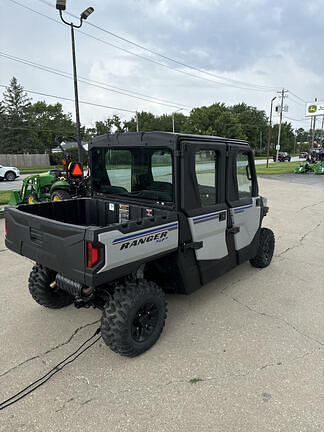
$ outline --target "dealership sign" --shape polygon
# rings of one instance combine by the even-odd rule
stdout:
[[[311,102],[306,104],[306,116],[317,116],[324,115],[324,102]]]

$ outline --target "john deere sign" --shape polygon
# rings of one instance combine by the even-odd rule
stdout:
[[[324,115],[324,102],[312,102],[306,104],[306,116],[319,116]]]

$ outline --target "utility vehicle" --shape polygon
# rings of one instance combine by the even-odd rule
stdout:
[[[101,325],[102,338],[113,351],[131,357],[141,354],[154,344],[162,332],[167,312],[165,292],[189,294],[248,259],[254,267],[264,268],[270,264],[274,249],[274,236],[271,230],[260,227],[268,209],[265,198],[259,195],[252,150],[246,141],[207,136],[176,134],[161,132],[104,135],[94,138],[89,144],[89,152],[91,175],[91,197],[6,208],[6,244],[8,248],[36,262],[29,278],[29,291],[37,303],[50,308],[58,308],[74,303],[76,307],[97,307],[103,310]]]

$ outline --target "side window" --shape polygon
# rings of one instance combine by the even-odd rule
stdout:
[[[172,155],[170,150],[157,150],[152,155],[152,174],[154,182],[160,181],[161,182],[166,182],[172,184],[173,180],[172,175],[173,175],[172,164]]]
[[[131,153],[129,150],[119,149],[108,149],[105,162],[106,164],[106,168],[109,178],[111,186],[122,188],[129,192],[131,191],[131,168],[132,162]]]
[[[236,173],[237,177],[238,191],[239,199],[249,198],[252,197],[252,181],[249,163],[248,153],[238,153],[236,161]]]
[[[206,207],[217,203],[218,198],[217,196],[216,173],[216,152],[209,150],[200,150],[195,153],[195,172],[198,185],[198,189],[200,198],[201,207]]]

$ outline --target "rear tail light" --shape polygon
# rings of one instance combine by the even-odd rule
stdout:
[[[87,243],[87,266],[88,268],[92,268],[99,262],[100,258],[100,250],[99,246],[92,244],[94,243],[88,242]]]
[[[5,233],[7,236],[7,220],[5,217]]]

